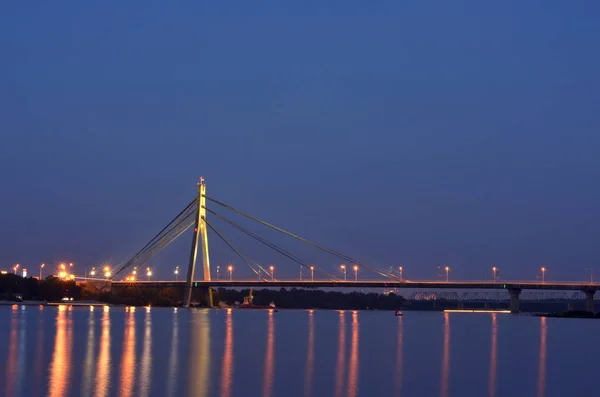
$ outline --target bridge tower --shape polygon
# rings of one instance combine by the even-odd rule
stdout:
[[[196,212],[196,218],[193,235],[190,256],[185,290],[184,291],[184,307],[189,307],[191,301],[194,277],[199,244],[201,246],[201,250],[203,269],[203,281],[210,281],[211,279],[207,232],[206,215],[206,207],[205,209],[206,200],[205,196],[206,190],[206,185],[202,176],[198,185],[198,204]],[[209,286],[206,292],[206,300],[209,307],[213,307],[212,291]]]

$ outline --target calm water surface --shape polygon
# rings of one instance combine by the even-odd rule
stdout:
[[[0,307],[0,396],[83,396],[105,397],[110,396],[320,396],[478,396],[584,396],[599,395],[596,357],[600,356],[600,322],[592,320],[551,319],[501,314],[478,314],[409,312],[397,318],[391,312],[281,311],[274,313],[264,311],[145,308],[111,308],[29,307],[15,306]]]

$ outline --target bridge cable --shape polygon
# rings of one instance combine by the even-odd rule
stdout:
[[[398,277],[392,273],[380,270],[373,266],[357,261],[357,260],[343,254],[302,237],[271,224],[226,204],[205,195],[204,196],[206,199],[212,202],[230,210],[250,219],[263,225],[271,228],[289,236],[292,237],[319,249],[344,260],[361,266],[371,270],[379,275],[390,278],[397,279]]]
[[[174,218],[156,235],[139,251],[131,258],[125,262],[113,276],[119,273],[124,269],[130,267],[130,264],[136,260],[140,256],[144,254],[146,250],[150,249],[152,245],[156,244],[157,237],[163,238],[164,236],[163,234],[168,227],[170,226],[185,213],[189,211],[192,206],[197,203],[197,199],[195,199],[189,204]],[[171,228],[165,235],[169,233],[173,228]],[[183,218],[185,218],[190,214],[186,214]],[[181,222],[180,220],[175,226]]]
[[[150,256],[149,256],[138,262],[136,267],[142,266],[155,256],[180,236],[186,231],[195,223],[195,219],[191,219],[189,222],[178,230],[174,237],[171,237],[168,241],[164,240],[160,245],[151,250],[149,250]]]
[[[154,252],[155,249],[162,246],[164,242],[168,240],[172,234],[176,234],[179,236],[178,232],[181,230],[181,223],[186,222],[190,222],[190,218],[195,215],[193,212],[192,213],[181,219],[173,226],[159,239],[155,241],[143,251],[139,253],[136,257],[132,258],[123,265],[119,270],[114,273],[113,277],[120,273],[124,270],[132,266],[140,261],[146,254]],[[184,225],[185,231],[191,225]],[[171,242],[169,241],[167,244]]]
[[[209,209],[205,207],[206,211],[211,213],[227,223],[272,249],[278,252],[282,255],[306,268],[310,269],[310,267],[303,262],[301,258],[290,252],[274,244],[250,231],[246,229],[232,221]],[[314,269],[319,273],[323,274],[331,280],[336,281],[340,280],[338,278],[319,268],[315,267]]]
[[[216,227],[211,224],[208,220],[204,219],[206,223],[217,235],[219,237],[242,259],[251,269],[258,277],[264,281],[268,281],[261,276],[260,271],[258,271],[245,259],[246,254],[238,250],[238,248],[234,245],[232,241],[227,238],[219,231],[218,231]],[[262,267],[257,262],[256,264],[262,269]],[[263,271],[267,272],[263,268]]]
[[[189,221],[191,217],[197,213],[197,210],[189,211],[189,205],[186,209],[188,213],[181,217],[181,213],[174,219],[165,228],[138,252],[135,256],[130,259],[115,272],[112,277],[114,277],[126,269],[130,267],[139,259],[149,252],[152,252],[156,247],[161,245],[164,241],[168,239],[170,234],[174,232],[178,237],[184,232],[178,233],[181,229],[180,225],[184,222]],[[173,224],[176,220],[177,221],[167,232],[163,234],[167,227]],[[191,224],[184,226],[184,231],[188,229],[193,223],[192,221]],[[170,240],[166,245],[170,244],[173,240]],[[156,239],[158,235],[161,238]]]

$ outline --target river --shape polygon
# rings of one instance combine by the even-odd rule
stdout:
[[[345,396],[434,396],[451,397],[590,396],[599,394],[596,357],[600,356],[600,321],[587,319],[565,319],[478,313],[406,312],[399,318],[391,312],[365,311],[322,311],[280,310],[276,313],[258,310],[97,307],[43,307],[15,305],[0,307],[0,395],[19,397],[198,396],[292,397],[297,396],[338,397]]]

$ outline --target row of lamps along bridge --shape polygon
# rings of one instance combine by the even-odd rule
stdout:
[[[76,276],[72,273],[73,263],[60,263],[58,266],[58,271],[57,275],[60,279],[67,280],[74,280]],[[135,281],[137,277],[138,269],[134,267],[132,271],[125,279],[125,281]],[[106,279],[110,278],[112,273],[109,265],[102,267],[103,274]],[[340,269],[344,277],[344,281],[347,281],[347,266],[341,263]],[[234,267],[228,264],[227,271],[230,281],[233,281],[233,273]],[[272,264],[269,268],[269,276],[271,280],[275,280],[275,268]],[[354,281],[358,281],[358,276],[359,266],[355,265],[351,268],[354,272]],[[498,267],[492,267],[493,281],[496,282],[498,273]],[[449,281],[450,266],[444,266],[446,282]],[[545,278],[546,266],[540,267],[542,282],[545,282]],[[146,270],[146,275],[149,280],[152,277],[153,273],[149,266]],[[39,270],[39,279],[41,280],[45,264],[41,263]],[[97,271],[93,266],[89,274],[92,278],[96,277]],[[174,272],[176,281],[178,281],[179,273],[179,266],[176,266]],[[20,267],[20,264],[16,264],[12,269],[16,275]],[[311,276],[311,281],[314,281],[314,266],[310,266]],[[398,268],[401,281],[403,278],[403,267],[399,266]],[[217,266],[217,281],[220,280],[220,266]],[[22,267],[22,273],[23,277],[27,277],[27,269]],[[303,274],[301,266],[300,277],[302,281]],[[3,275],[8,272],[2,271]],[[87,271],[85,277],[87,279]]]

